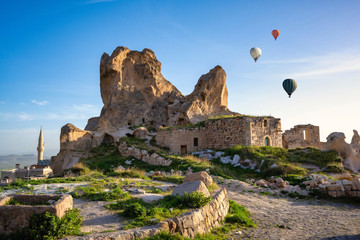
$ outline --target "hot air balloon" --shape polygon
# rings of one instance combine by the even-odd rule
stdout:
[[[289,96],[290,99],[292,93],[296,90],[297,86],[297,84],[295,80],[291,79],[285,79],[283,82],[283,87],[285,91],[286,91]]]
[[[275,41],[278,37],[280,33],[278,29],[277,31],[276,29],[272,31],[272,35],[275,39]]]
[[[250,53],[254,60],[256,62],[261,55],[262,52],[260,48],[254,47],[252,49],[251,47]]]

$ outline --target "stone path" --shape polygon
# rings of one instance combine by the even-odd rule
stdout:
[[[230,180],[222,184],[218,184],[226,187],[230,198],[248,209],[252,214],[252,218],[258,227],[240,230],[242,234],[233,236],[233,239],[262,239],[277,240],[281,239],[286,240],[321,239],[360,239],[360,205],[336,203],[320,200],[299,200],[260,195],[258,192],[263,190],[243,182],[234,180]]]

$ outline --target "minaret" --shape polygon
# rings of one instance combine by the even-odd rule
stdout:
[[[39,137],[37,150],[38,152],[38,165],[40,165],[40,161],[44,160],[43,159],[44,146],[43,139],[42,126],[40,132]]]

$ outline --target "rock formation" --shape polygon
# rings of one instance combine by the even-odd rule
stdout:
[[[360,137],[357,131],[355,129],[351,144],[346,143],[345,141],[345,137],[344,133],[338,132],[334,132],[330,134],[327,138],[327,141],[325,147],[326,150],[333,150],[337,151],[344,160],[344,167],[348,168],[354,172],[359,172],[360,168]]]
[[[213,115],[229,114],[230,112],[227,107],[227,99],[228,95],[226,85],[226,75],[223,69],[218,65],[207,74],[201,76],[193,92],[187,96],[183,96],[180,91],[162,76],[161,71],[161,64],[156,58],[154,52],[146,48],[142,52],[132,51],[124,47],[117,47],[110,57],[107,53],[102,54],[100,65],[100,81],[101,95],[104,106],[99,117],[89,119],[88,123],[85,129],[94,131],[106,129],[112,131],[125,126],[148,125],[156,126],[181,125],[189,123],[195,123]]]
[[[227,100],[228,96],[226,84],[226,73],[220,66],[216,66],[208,73],[201,76],[193,92],[186,97],[174,86],[161,75],[161,64],[157,59],[153,51],[146,49],[142,51],[132,51],[125,47],[117,47],[110,56],[106,52],[102,55],[100,63],[100,85],[101,97],[104,105],[99,117],[89,118],[85,131],[77,128],[71,124],[67,124],[61,129],[60,144],[60,152],[52,158],[51,165],[55,174],[59,174],[64,170],[70,168],[83,156],[86,151],[103,143],[110,143],[115,142],[125,135],[134,133],[127,127],[139,125],[157,127],[161,126],[180,125],[198,122],[212,116],[234,114],[227,109]]]

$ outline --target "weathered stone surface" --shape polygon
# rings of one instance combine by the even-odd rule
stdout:
[[[220,115],[224,113],[228,114],[227,103],[226,75],[223,69],[218,65],[207,74],[201,76],[193,92],[185,98],[180,91],[162,76],[161,71],[161,64],[157,59],[153,51],[146,49],[142,51],[132,51],[124,47],[119,47],[114,50],[110,57],[106,52],[102,55],[100,63],[100,81],[101,95],[104,105],[100,117],[90,119],[85,129],[90,130],[109,129],[115,129],[119,127],[139,125],[141,124],[158,126],[163,125],[185,124],[190,122],[194,123],[202,120],[210,115]]]
[[[341,185],[337,184],[330,184],[332,185],[327,185],[327,190],[330,191],[341,191]]]
[[[0,201],[0,234],[9,234],[13,232],[21,230],[24,227],[28,225],[30,218],[32,214],[39,214],[44,212],[48,212],[52,213],[61,218],[65,215],[65,212],[73,207],[73,200],[71,195],[36,195],[18,194],[10,197],[6,197]],[[31,204],[31,203],[46,202],[50,201],[54,203],[50,205],[3,205],[12,198],[14,198],[19,201],[25,202]],[[56,201],[57,202],[52,201],[58,198],[61,197]]]
[[[143,127],[138,127],[140,128],[135,129],[133,133],[133,136],[137,138],[144,139],[146,139],[149,134],[150,134],[147,128]]]
[[[345,179],[349,181],[353,180],[352,179],[352,176],[348,173],[343,173],[335,178],[339,179],[337,180],[341,180]]]
[[[155,153],[154,153],[150,155],[149,154],[146,150],[142,150],[137,148],[133,146],[128,148],[127,143],[123,142],[119,144],[118,149],[119,153],[124,156],[127,157],[131,156],[143,161],[151,165],[162,166],[167,166],[171,165],[172,161],[172,160],[162,157]],[[128,161],[129,165],[132,163]]]
[[[346,167],[354,172],[358,172],[360,169],[360,137],[357,131],[355,129],[354,132],[354,136],[353,136],[351,144],[346,143],[345,141],[345,137],[344,133],[338,132],[331,133],[327,138],[327,141],[325,147],[326,150],[333,150],[337,151],[344,160],[343,165],[344,163],[344,167]]]
[[[267,187],[268,185],[267,181],[262,179],[258,180],[255,182],[255,185],[262,187]]]
[[[196,172],[188,175],[187,174],[183,181],[184,183],[186,182],[197,181],[199,180],[203,182],[206,186],[207,187],[211,186],[212,182],[213,184],[213,180],[212,178],[207,172],[203,171],[199,172]]]
[[[182,196],[186,193],[185,192],[189,193],[196,192],[203,193],[206,197],[210,196],[210,194],[206,186],[202,181],[198,180],[199,181],[195,181],[187,182],[183,183],[174,188],[172,195],[177,195]]]
[[[286,130],[283,134],[283,147],[287,149],[289,149],[301,147],[314,147],[321,148],[322,150],[323,145],[320,141],[320,133],[319,128],[320,127],[309,124],[305,125],[297,125],[290,129],[291,130]]]

